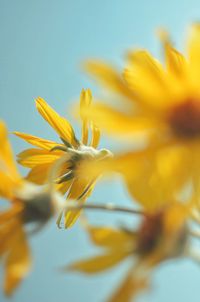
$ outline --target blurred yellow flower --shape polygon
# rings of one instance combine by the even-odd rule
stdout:
[[[92,258],[74,263],[68,266],[67,269],[89,274],[97,273],[113,267],[128,258],[132,258],[133,263],[125,279],[117,291],[109,301],[115,302],[119,301],[128,302],[140,292],[148,289],[150,275],[155,267],[162,262],[173,258],[185,256],[187,252],[188,242],[189,236],[187,224],[187,220],[190,212],[190,206],[174,202],[164,208],[153,213],[149,213],[145,210],[140,224],[137,230],[123,229],[118,229],[107,227],[100,227],[88,226],[88,230],[91,241],[103,250],[103,254],[98,255]]]
[[[26,179],[37,184],[43,184],[47,182],[49,173],[55,163],[61,159],[62,163],[59,168],[59,176],[54,180],[58,184],[57,189],[64,194],[67,192],[67,199],[76,200],[81,203],[85,201],[93,189],[98,176],[91,178],[87,172],[79,173],[81,166],[84,161],[98,161],[112,154],[108,150],[104,149],[97,150],[100,137],[100,133],[94,122],[84,116],[82,112],[91,105],[92,97],[90,90],[82,90],[80,98],[80,116],[82,120],[82,136],[80,142],[76,137],[73,128],[67,120],[56,113],[41,97],[36,100],[36,106],[39,112],[42,116],[58,134],[62,142],[58,144],[58,143],[47,140],[27,134],[17,132],[13,132],[19,137],[25,140],[29,143],[37,147],[25,150],[18,155],[18,162],[22,165],[31,169]],[[80,211],[75,212],[67,211],[65,217],[65,227],[69,227],[73,225],[77,218],[79,217]],[[91,140],[88,144],[89,128],[91,131]],[[60,219],[58,219],[58,226],[60,223]]]
[[[165,62],[164,66],[145,50],[135,50],[128,54],[129,62],[122,76],[111,67],[103,63],[97,62],[88,62],[85,67],[102,83],[116,93],[116,97],[123,96],[123,103],[120,108],[109,106],[100,102],[96,103],[85,111],[85,115],[94,119],[97,125],[111,134],[128,136],[129,142],[135,138],[133,134],[142,134],[146,140],[143,146],[144,152],[133,154],[128,154],[126,158],[131,160],[128,164],[127,172],[130,182],[129,186],[138,191],[139,199],[148,199],[148,193],[144,190],[146,183],[150,189],[157,186],[158,190],[157,195],[161,193],[159,200],[168,199],[170,194],[179,193],[191,181],[195,195],[199,197],[200,189],[200,81],[200,24],[194,24],[191,28],[187,43],[187,56],[185,57],[172,46],[166,34],[162,36],[165,53]],[[160,192],[162,188],[161,180],[163,180],[164,191]],[[132,178],[136,179],[136,183],[131,183]],[[136,163],[140,158],[143,163]],[[133,160],[135,165],[130,166]]]
[[[48,220],[54,213],[57,207],[57,201],[52,199],[54,197],[47,192],[47,191],[29,183],[21,177],[17,170],[14,160],[11,147],[8,140],[6,127],[3,122],[0,122],[0,196],[10,202],[9,207],[1,205],[0,216],[0,255],[3,260],[4,270],[5,270],[4,285],[3,285],[5,294],[11,295],[21,281],[27,274],[30,269],[31,261],[30,250],[27,241],[24,225],[28,223],[37,223],[37,230],[39,230]]]

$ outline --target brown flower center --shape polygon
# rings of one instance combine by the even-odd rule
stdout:
[[[191,99],[190,99],[185,102],[176,106],[172,111],[169,116],[169,122],[173,131],[175,134],[184,138],[193,138],[199,136],[200,136],[200,101]]]
[[[147,254],[152,251],[156,248],[162,235],[163,227],[162,228],[163,221],[162,223],[163,217],[162,213],[157,213],[159,214],[145,216],[144,220],[143,220],[138,233],[138,252],[142,254]]]
[[[22,218],[24,223],[37,222],[45,222],[53,215],[53,211],[51,202],[50,197],[48,193],[44,193],[43,194],[39,194],[39,195],[34,197],[34,198],[24,202],[24,209],[22,213]]]
[[[138,233],[137,247],[137,251],[140,256],[146,256],[154,252],[158,248],[162,246],[164,247],[162,256],[160,255],[163,260],[180,256],[183,252],[185,248],[188,238],[188,234],[186,224],[184,224],[170,235],[166,233],[165,216],[165,211],[161,211],[153,215],[146,215],[143,220],[140,226]]]

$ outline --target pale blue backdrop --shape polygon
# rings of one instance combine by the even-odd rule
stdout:
[[[174,41],[180,46],[186,24],[200,19],[200,2],[196,0],[170,0],[166,1],[154,0],[120,0],[9,0],[0,0],[0,104],[1,112],[0,117],[6,121],[10,131],[17,130],[43,136],[50,139],[57,138],[54,133],[37,114],[34,105],[34,98],[40,95],[46,99],[59,112],[69,116],[67,104],[71,104],[72,100],[77,97],[82,87],[89,87],[93,89],[94,85],[79,69],[80,64],[86,57],[99,57],[111,60],[115,63],[120,63],[125,50],[133,46],[140,46],[149,48],[155,54],[159,54],[160,46],[155,37],[155,29],[160,26],[168,28],[173,34]],[[31,239],[32,250],[35,264],[31,273],[9,301],[16,302],[104,302],[125,272],[129,263],[124,264],[112,271],[93,277],[87,277],[77,274],[63,274],[58,269],[73,260],[92,254],[93,250],[89,244],[87,237],[78,224],[70,231],[58,230],[53,222],[43,232]],[[154,276],[153,288],[150,294],[142,296],[138,301],[161,302],[199,302],[200,268],[189,261],[180,261],[176,263],[169,263],[158,269]],[[112,201],[130,203],[127,193],[117,178],[109,186],[104,183],[98,185],[91,199],[101,202]],[[101,223],[126,224],[132,222],[122,215],[98,214],[91,213],[90,217],[93,222]],[[18,139],[11,137],[16,153],[27,145]],[[8,301],[1,292],[0,301],[4,302]],[[104,145],[110,141],[104,140]]]

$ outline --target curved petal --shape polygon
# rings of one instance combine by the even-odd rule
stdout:
[[[111,66],[103,62],[96,60],[92,61],[89,61],[84,64],[86,70],[100,82],[100,84],[102,84],[111,90],[126,97],[130,99],[132,99],[135,97],[134,92],[129,89],[126,85],[122,76]]]
[[[183,145],[176,144],[171,146],[155,149],[147,149],[141,152],[134,152],[128,153],[122,156],[116,157],[112,164],[114,169],[120,171],[124,176],[125,182],[131,195],[135,201],[143,205],[146,210],[151,211],[157,210],[167,204],[173,202],[173,198],[178,194],[187,182],[191,174],[191,159],[189,150]]]
[[[36,103],[36,107],[38,111],[42,116],[58,134],[60,137],[69,143],[76,147],[77,145],[77,141],[72,127],[68,121],[64,118],[62,117],[56,112],[41,98],[37,98]]]
[[[0,197],[2,197],[11,200],[13,196],[13,191],[15,187],[16,183],[11,177],[4,172],[1,172],[0,170]]]
[[[12,133],[24,140],[30,144],[34,145],[35,146],[46,150],[50,150],[54,147],[59,145],[63,146],[62,144],[58,144],[58,143],[41,138],[28,134],[15,131],[15,132]]]
[[[31,182],[35,183],[39,185],[45,184],[47,182],[49,173],[51,166],[51,164],[47,163],[43,164],[40,164],[33,167],[30,171],[26,177],[27,180]]]
[[[134,276],[134,269],[132,269],[125,278],[122,283],[117,290],[108,301],[109,302],[129,302],[133,301],[133,297],[134,298],[139,294],[144,291],[148,289],[149,286],[148,281],[146,277],[140,277]]]
[[[92,136],[90,146],[94,147],[92,148],[97,148],[99,144],[100,138],[100,131],[98,127],[92,122],[91,123]]]
[[[128,254],[121,250],[119,251],[113,251],[109,253],[91,258],[90,259],[77,262],[69,266],[68,267],[67,269],[78,271],[84,273],[91,274],[98,273],[113,267],[125,259],[128,255]]]
[[[6,260],[5,267],[5,271],[4,290],[6,294],[7,295],[11,295],[15,289],[26,275],[30,269],[31,263],[31,259],[29,247],[26,238],[25,234],[22,228],[19,226],[17,230],[15,230],[16,234],[15,235],[15,239],[9,253],[8,254]]]
[[[150,116],[146,116],[143,114],[130,114],[122,112],[107,105],[102,103],[96,102],[93,106],[92,104],[85,113],[94,123],[96,125],[101,129],[108,133],[118,135],[116,136],[123,135],[128,135],[131,133],[135,133],[143,131],[157,127],[159,122],[156,118]],[[94,141],[97,141],[96,137]]]
[[[82,120],[82,138],[81,140],[84,145],[87,145],[88,141],[88,122],[89,122],[87,118],[84,114],[85,110],[90,106],[92,99],[92,95],[90,90],[89,89],[85,90],[83,89],[81,93],[80,100],[80,116]]]
[[[165,46],[166,56],[166,60],[167,70],[174,75],[181,77],[185,74],[186,68],[186,62],[185,57],[168,43]]]
[[[88,231],[91,239],[93,243],[99,246],[110,248],[115,250],[121,248],[119,249],[132,248],[133,250],[135,235],[134,237],[134,233],[127,232],[124,230],[118,230],[113,228],[105,227],[95,227],[91,225],[90,224],[87,228]],[[120,241],[120,246],[119,244]]]
[[[87,180],[89,179],[76,178],[73,182],[71,187],[67,196],[67,199],[75,200],[73,201],[81,204],[84,203],[91,193],[93,189],[95,184],[95,180],[93,181]],[[76,221],[80,215],[81,214],[81,210],[76,210],[78,211],[67,211],[65,217],[65,227],[68,228],[72,226]]]
[[[7,130],[5,125],[1,120],[0,123],[0,170],[3,171],[11,176],[11,177],[16,179],[17,180],[21,179],[21,178],[17,170],[16,164],[15,163],[13,154],[11,146],[8,139],[8,135]]]
[[[199,83],[200,71],[200,24],[198,23],[196,23],[191,26],[188,39],[187,44],[189,59],[189,63],[191,67],[191,72],[193,76],[193,80],[195,80],[196,77],[196,83]]]
[[[38,165],[45,164],[50,164],[52,163],[59,158],[62,153],[56,152],[51,152],[46,150],[34,149],[28,149],[18,154],[18,162],[22,165],[26,167],[32,168]]]

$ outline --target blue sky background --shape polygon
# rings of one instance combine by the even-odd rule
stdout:
[[[200,20],[200,2],[196,0],[170,0],[166,1],[152,0],[122,0],[58,0],[0,0],[0,104],[1,118],[7,122],[10,131],[16,130],[30,133],[51,139],[56,139],[56,135],[45,123],[37,113],[34,104],[34,98],[41,95],[60,113],[70,117],[69,106],[78,95],[83,87],[89,87],[97,93],[97,88],[80,69],[80,64],[84,59],[92,57],[101,57],[119,65],[122,61],[124,52],[134,46],[139,46],[147,48],[159,57],[160,46],[155,36],[155,29],[160,26],[164,26],[172,33],[173,39],[178,46],[183,45],[184,35],[184,30],[189,23]],[[58,230],[53,220],[45,230],[30,240],[34,261],[34,266],[31,273],[10,300],[12,302],[52,302],[56,301],[79,302],[104,302],[120,281],[129,265],[129,261],[115,269],[93,277],[88,277],[73,273],[63,274],[58,269],[73,260],[88,256],[94,253],[94,249],[90,246],[87,237],[78,224],[70,231]],[[139,298],[138,302],[178,302],[199,302],[199,291],[200,269],[190,261],[179,261],[166,264],[159,268],[154,275],[152,292]],[[100,202],[113,201],[119,204],[123,202],[128,205],[130,200],[120,181],[116,179],[108,184],[103,182],[98,185],[91,199]],[[93,222],[113,224],[131,224],[131,219],[121,215],[114,215],[98,213],[91,213],[90,217]],[[23,149],[27,145],[16,138],[11,138],[16,153]],[[9,302],[0,291],[0,301]],[[102,147],[110,141],[106,139],[102,142]]]

